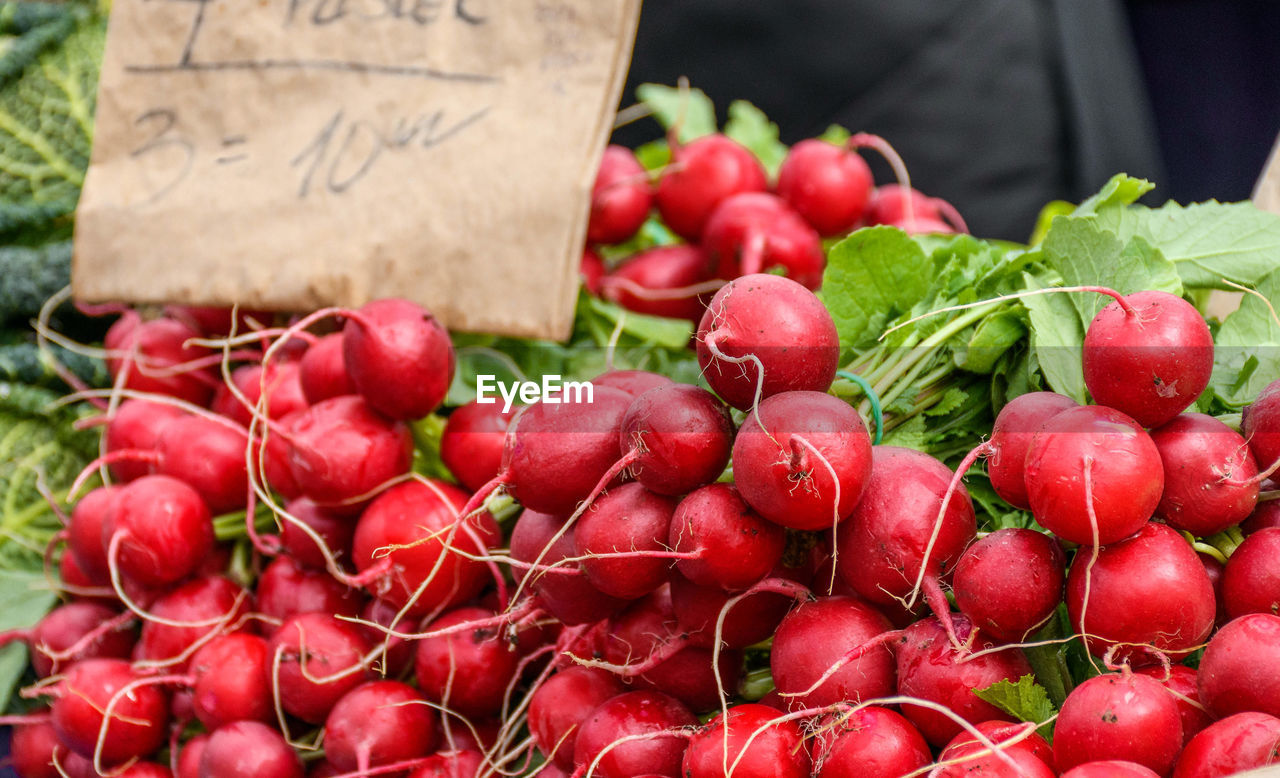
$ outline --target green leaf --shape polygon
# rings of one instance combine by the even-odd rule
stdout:
[[[447,420],[443,416],[433,413],[423,418],[409,423],[414,443],[413,469],[416,473],[434,478],[455,481],[453,476],[443,462],[440,453],[440,446]]]
[[[717,126],[714,104],[700,89],[685,89],[650,83],[638,85],[636,92],[638,100],[651,108],[656,119],[668,130],[679,124],[678,138],[683,143],[717,132]]]
[[[1086,401],[1081,352],[1085,332],[1077,311],[1065,293],[1023,297],[1021,303],[1029,312],[1033,356],[1049,386],[1055,391],[1070,397],[1082,404]],[[1029,273],[1025,277],[1028,290],[1043,288]]]
[[[886,433],[882,441],[882,445],[895,446],[915,449],[923,451],[927,450],[927,445],[929,437],[924,416],[917,415]]]
[[[988,374],[993,371],[998,361],[1008,349],[1020,342],[1027,332],[1022,313],[1016,310],[1006,310],[994,314],[981,321],[964,347],[958,349],[953,352],[953,359],[957,366],[973,373]]]
[[[592,310],[616,326],[620,321],[622,332],[644,342],[670,349],[683,349],[688,345],[693,334],[692,323],[686,320],[666,318],[636,313],[600,299],[591,297],[588,302]]]
[[[840,146],[844,146],[848,141],[852,134],[847,128],[837,124],[831,124],[817,139]]]
[[[1255,284],[1275,268],[1280,252],[1280,216],[1259,209],[1250,202],[1224,204],[1212,201],[1186,206],[1170,203],[1155,209],[1140,207],[1103,209],[1097,215],[1099,225],[1126,241],[1135,236],[1143,238],[1156,247],[1174,264],[1185,285],[1191,287],[1228,288],[1223,279],[1242,284]]]
[[[14,570],[0,570],[0,631],[29,627],[33,625],[49,611],[56,599],[54,592],[49,588],[42,572],[29,572]],[[16,685],[23,675],[27,666],[27,651],[21,643],[14,643],[0,650],[0,712],[7,711]]]
[[[787,154],[788,147],[779,140],[779,129],[777,125],[769,121],[766,115],[757,107],[745,100],[737,100],[730,104],[728,111],[729,117],[724,127],[724,134],[741,144],[752,152],[766,169],[770,178],[775,178],[779,168]]]
[[[1054,218],[1071,214],[1077,211],[1077,206],[1067,201],[1056,200],[1048,203],[1040,210],[1031,236],[1028,245],[1037,246],[1041,244]]]
[[[1044,687],[1037,683],[1034,675],[1028,674],[1019,678],[1016,683],[1003,679],[985,688],[973,690],[976,696],[1021,721],[1039,724],[1052,718],[1057,712]],[[1052,724],[1046,724],[1040,727],[1040,732],[1048,740],[1052,741]]]
[[[1276,321],[1274,312],[1257,295],[1245,294],[1239,308],[1225,319],[1215,338],[1214,365],[1210,386],[1219,399],[1230,408],[1237,409],[1254,400],[1262,389],[1271,382],[1280,378],[1280,322]],[[1280,302],[1280,269],[1264,277],[1257,286],[1257,291],[1268,300]]]
[[[920,246],[903,232],[893,227],[879,226],[856,231],[831,249],[820,295],[831,313],[844,348],[853,348],[873,340],[887,322],[911,310],[925,295],[933,269],[931,261]]]
[[[671,158],[670,148],[665,138],[661,138],[638,146],[634,151],[637,159],[645,170],[654,171],[667,165]]]
[[[1144,179],[1135,178],[1121,172],[1112,177],[1099,192],[1081,203],[1074,211],[1074,215],[1086,215],[1095,213],[1105,208],[1131,205],[1148,192],[1155,188],[1154,184]]]

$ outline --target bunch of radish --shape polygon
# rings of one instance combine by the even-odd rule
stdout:
[[[844,235],[860,226],[887,224],[912,233],[949,233],[968,230],[951,204],[912,189],[902,160],[882,138],[865,133],[853,135],[843,146],[814,138],[792,146],[772,185],[764,167],[750,150],[719,132],[682,144],[671,138],[671,159],[652,179],[631,150],[615,145],[607,147],[593,188],[582,273],[587,289],[637,313],[698,321],[712,293],[727,281],[743,275],[778,271],[810,289],[818,289],[825,265],[823,239]],[[656,211],[657,218],[680,242],[652,247],[619,259],[607,270],[597,248],[630,242]],[[874,187],[871,169],[858,153],[859,148],[873,148],[889,158],[901,183]]]
[[[102,474],[104,485],[82,491],[51,554],[67,600],[36,625],[4,636],[28,643],[37,680],[21,692],[38,707],[13,718],[13,764],[20,776],[402,776],[805,777],[940,775],[1217,777],[1278,760],[1280,735],[1280,516],[1268,478],[1280,465],[1280,381],[1246,410],[1240,431],[1188,409],[1208,384],[1214,344],[1203,318],[1183,299],[1160,292],[1117,294],[1087,329],[1083,372],[1095,406],[1045,392],[1019,396],[1001,410],[991,435],[954,469],[921,451],[873,444],[863,418],[831,390],[841,351],[832,316],[803,282],[751,272],[728,281],[701,307],[695,346],[706,388],[631,369],[598,375],[590,399],[551,398],[504,413],[498,404],[471,403],[450,411],[438,449],[452,481],[416,473],[411,423],[440,409],[456,366],[449,334],[422,308],[404,300],[376,300],[356,310],[326,309],[287,324],[180,309],[150,321],[126,312],[106,339],[115,386],[103,401],[103,456],[84,476]],[[1025,650],[1064,602],[1076,641],[1093,657],[1096,674],[1070,689],[1055,721],[1019,722],[977,692],[1036,674]],[[982,532],[962,478],[981,459],[997,494],[1045,528]],[[1234,537],[1232,553],[1196,539]],[[1204,647],[1198,670],[1182,663]],[[709,226],[724,210],[704,207]]]

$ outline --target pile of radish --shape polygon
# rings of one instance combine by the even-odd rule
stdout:
[[[148,320],[126,311],[107,336],[115,387],[102,401],[103,447],[49,556],[66,599],[37,625],[4,636],[28,644],[36,680],[21,691],[34,707],[12,717],[12,765],[23,778],[102,776],[203,778],[332,776],[755,777],[956,775],[1210,778],[1280,760],[1280,494],[1268,478],[1280,465],[1280,381],[1261,393],[1236,428],[1188,409],[1208,384],[1215,350],[1206,321],[1182,298],[1162,292],[1061,291],[1113,296],[1087,329],[1082,363],[1093,406],[1044,391],[1016,396],[956,470],[920,450],[874,444],[858,410],[830,392],[842,357],[833,319],[796,266],[774,256],[794,278],[753,272],[737,253],[756,238],[739,229],[716,261],[734,277],[699,307],[695,346],[705,388],[636,369],[599,374],[590,401],[546,400],[504,413],[498,403],[453,408],[438,443],[415,441],[412,425],[440,408],[455,374],[455,347],[430,313],[405,300],[376,300],[356,310],[324,310],[276,328],[253,315],[179,308]],[[777,208],[778,220],[813,232],[847,230],[864,214],[816,214],[835,198],[794,182],[809,157],[869,187],[851,152],[795,148],[774,197],[723,137],[676,150],[683,172],[663,176],[653,196],[667,223],[714,254],[716,225],[734,223],[734,209]],[[1084,680],[1056,673],[1066,698],[1051,720],[1019,721],[990,691],[1050,682],[1035,650],[1053,642],[1081,644],[1094,668]],[[1041,528],[984,531],[962,479],[981,460],[1002,500],[1030,511]],[[606,186],[611,218],[644,218],[650,195]],[[734,169],[715,193],[679,183],[705,164]],[[600,177],[630,185],[639,175],[623,158]],[[1063,607],[1073,635],[1036,638]],[[423,445],[440,457],[451,478],[423,475]],[[596,240],[620,240],[626,230],[592,221]],[[1236,538],[1229,556],[1200,539]]]

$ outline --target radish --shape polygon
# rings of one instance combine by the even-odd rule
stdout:
[[[180,321],[211,337],[222,338],[231,334],[234,325],[237,332],[242,335],[262,326],[268,326],[273,322],[274,314],[270,311],[239,308],[238,311],[230,307],[216,307],[167,305],[163,310],[166,316]]]
[[[1241,428],[1260,469],[1269,470],[1280,460],[1280,379],[1267,385],[1259,394],[1255,401],[1243,409]]]
[[[117,610],[103,604],[88,602],[70,602],[52,610],[31,628],[0,633],[0,646],[20,639],[29,646],[31,666],[38,678],[45,678],[67,667],[63,663],[92,658],[128,658],[136,640],[131,618],[122,616]]]
[[[255,476],[263,484],[289,501],[301,497],[301,489],[294,475],[291,463],[291,448],[286,436],[305,411],[296,411],[277,420],[274,432],[269,432],[265,437],[265,444],[261,443],[264,436],[258,436],[253,445],[252,459]],[[262,462],[261,468],[256,466],[261,455]]]
[[[1275,662],[1280,660],[1280,616],[1267,613],[1254,613],[1240,616],[1219,629],[1209,642],[1198,669],[1198,684],[1200,699],[1210,714],[1220,718],[1243,712],[1257,712],[1280,717],[1280,676],[1272,671]]]
[[[715,284],[707,284],[713,277],[710,260],[701,247],[686,244],[655,247],[635,254],[601,279],[600,286],[603,297],[635,313],[690,320],[696,323],[701,316]]]
[[[718,586],[699,586],[678,573],[670,575],[670,590],[674,612],[681,628],[688,634],[692,645],[710,648],[714,645],[716,624],[720,613],[730,598],[735,596]],[[766,639],[772,635],[792,605],[793,599],[783,594],[766,591],[743,598],[726,614],[720,638],[725,648],[742,649]]]
[[[1240,524],[1241,531],[1247,535],[1262,529],[1272,527],[1280,527],[1280,500],[1268,500],[1259,504],[1247,519]]]
[[[1066,697],[1055,725],[1054,756],[1057,769],[1066,771],[1080,764],[1103,759],[1115,759],[1134,762],[1165,776],[1172,768],[1183,743],[1180,717],[1174,698],[1157,681],[1145,676],[1125,672],[1096,676],[1081,683]]]
[[[358,616],[365,598],[360,590],[350,588],[327,573],[319,570],[302,567],[291,557],[282,555],[271,562],[260,576],[255,592],[259,611],[279,622],[299,613],[319,612],[348,617]]]
[[[602,289],[602,281],[607,271],[603,260],[598,253],[588,246],[583,253],[579,268],[579,276],[582,287],[591,295],[600,296]]]
[[[303,767],[295,752],[277,731],[261,723],[252,721],[240,721],[225,725],[212,733],[203,750],[200,763],[200,778],[227,778],[231,776],[253,776],[257,778],[303,778]]]
[[[1065,559],[1059,544],[1047,535],[1030,530],[1012,528],[998,530],[973,543],[961,554],[955,569],[953,587],[957,606],[981,632],[1001,641],[1017,642],[1025,639],[1052,616],[1063,597]]]
[[[1277,615],[1280,611],[1280,528],[1269,528],[1260,530],[1250,535],[1239,545],[1228,559],[1222,578],[1222,595],[1228,617],[1233,618],[1250,613],[1265,613]]]
[[[663,221],[673,232],[691,243],[698,241],[711,214],[724,199],[741,192],[763,192],[768,188],[764,169],[748,149],[721,134],[711,134],[694,140],[684,145],[673,145],[671,162],[660,176],[654,194],[654,202]]]
[[[496,476],[500,470],[506,431],[518,410],[503,411],[498,402],[481,404],[474,400],[457,408],[449,415],[440,442],[440,457],[449,470],[467,490],[474,492]]]
[[[114,766],[135,758],[144,757],[158,750],[166,740],[168,721],[168,694],[154,685],[134,685],[140,678],[125,660],[99,658],[80,661],[73,665],[53,689],[52,722],[61,743],[83,757],[100,760],[101,766]]]
[[[436,409],[442,403],[451,383],[456,365],[453,347],[445,328],[421,306],[404,299],[385,298],[368,302],[355,313],[349,314],[343,333],[343,352],[345,365],[355,387],[373,409],[393,419],[406,420],[422,418]]]
[[[184,744],[179,752],[175,772],[176,778],[200,778],[200,762],[203,756],[204,748],[210,736],[206,732],[193,737]]]
[[[234,633],[216,637],[198,650],[192,659],[190,669],[193,679],[193,708],[195,716],[210,732],[233,721],[250,720],[273,723],[275,718],[271,680],[271,652],[267,641],[259,636],[245,633]]]
[[[340,698],[364,681],[367,673],[363,663],[370,647],[359,627],[324,613],[307,613],[296,615],[285,621],[270,639],[274,678],[278,676],[278,703],[284,711],[309,723],[320,725]]]
[[[767,706],[756,704],[740,704],[719,715],[692,736],[684,755],[681,775],[685,778],[721,778],[730,775],[740,778],[810,778],[812,761],[804,747],[804,733],[796,721],[774,721],[780,717],[777,711]]]
[[[476,778],[482,774],[482,770],[487,763],[485,755],[476,750],[443,750],[421,760],[408,778]]]
[[[104,338],[104,345],[110,354],[105,361],[113,382],[118,382],[122,372],[128,370],[121,386],[131,390],[170,396],[201,406],[207,405],[217,383],[207,362],[212,352],[202,347],[185,345],[188,340],[200,337],[200,333],[179,321],[163,318],[142,322],[136,313],[128,312],[110,327]]]
[[[1130,538],[1099,548],[1095,557],[1086,549],[1077,553],[1067,577],[1066,602],[1072,625],[1085,637],[1086,648],[1096,656],[1104,656],[1110,648],[1120,644],[1114,660],[1138,666],[1159,661],[1158,657],[1140,647],[1149,646],[1176,659],[1186,655],[1202,642],[1214,627],[1215,603],[1212,585],[1193,549],[1173,528],[1149,522]]]
[[[600,778],[633,778],[646,774],[662,775],[674,778],[681,775],[682,761],[688,741],[678,734],[667,734],[679,728],[694,726],[698,721],[679,701],[662,693],[650,691],[633,691],[616,696],[595,708],[580,725],[575,744],[575,764],[580,768],[585,767]],[[648,736],[642,739],[629,740],[615,744],[619,739],[633,736]]]
[[[587,509],[574,527],[573,538],[577,555],[584,557],[580,565],[590,583],[605,594],[623,599],[637,599],[665,583],[671,560],[662,555],[677,501],[673,498],[653,493],[640,484],[629,482],[603,495]]]
[[[531,693],[528,709],[529,727],[534,743],[547,760],[566,770],[573,769],[573,757],[578,728],[594,708],[623,692],[622,683],[611,674],[598,668],[572,666],[554,674]]]
[[[282,522],[280,540],[284,549],[300,565],[319,570],[327,568],[326,550],[340,561],[349,557],[356,525],[347,518],[320,507],[307,498],[297,498],[287,503],[284,509],[298,521],[287,520]],[[324,545],[323,551],[315,540],[300,527],[300,523],[313,530],[320,538]]]
[[[214,515],[245,509],[249,486],[246,464],[246,453],[249,443],[246,433],[201,416],[188,415],[173,420],[162,430],[156,447],[157,473],[178,479],[196,490]]]
[[[299,378],[300,369],[297,362],[272,363],[268,369],[259,364],[244,365],[232,371],[231,382],[243,397],[243,401],[225,384],[218,387],[210,407],[215,412],[248,427],[253,418],[253,412],[263,394],[264,383],[266,396],[263,411],[269,419],[279,419],[291,413],[306,408],[309,403],[303,392]]]
[[[339,700],[330,712],[324,724],[325,758],[340,771],[364,771],[425,756],[433,750],[438,740],[436,713],[426,705],[423,696],[406,684],[385,680],[368,682],[352,690]]]
[[[604,594],[594,587],[583,574],[565,574],[549,572],[543,574],[534,573],[525,585],[533,594],[538,604],[563,623],[570,626],[597,622],[622,609],[627,601]],[[551,540],[564,524],[564,518],[527,510],[521,514],[511,535],[511,554],[514,559],[531,565],[541,555],[541,565],[549,567],[576,555],[572,534],[564,534],[556,541]],[[575,562],[568,570],[578,571],[581,567]],[[517,580],[527,577],[516,568]]]
[[[172,405],[138,399],[125,399],[108,421],[104,431],[104,452],[108,454],[124,450],[151,451],[156,448],[161,434],[168,423],[185,415],[184,411]],[[110,460],[109,470],[114,477],[123,482],[132,481],[153,471],[153,462],[123,458]]]
[[[1150,432],[1163,464],[1165,486],[1155,514],[1173,528],[1187,531],[1199,537],[1209,536],[1241,522],[1252,513],[1258,498],[1257,467],[1243,437],[1213,417],[1198,413],[1183,413]]]
[[[425,697],[469,718],[477,718],[497,713],[501,710],[504,696],[515,678],[520,657],[509,646],[499,626],[484,626],[418,640],[415,658],[416,680]],[[496,614],[484,608],[469,607],[455,609],[423,627],[429,632],[472,623],[491,622]]]
[[[1019,750],[1051,767],[1054,763],[1053,752],[1049,743],[1034,730],[1034,726],[1027,723],[1013,723],[1005,721],[987,721],[974,724],[974,728],[995,744],[1007,744],[1003,751],[1009,755]],[[974,734],[966,730],[961,730],[942,750],[939,755],[939,762],[955,758],[964,758],[975,751],[985,749]],[[976,761],[968,760],[959,764],[973,772],[979,772]]]
[[[816,755],[816,778],[894,778],[913,773],[931,763],[932,758],[928,744],[916,728],[901,715],[887,708],[869,705],[852,712],[847,717],[841,716],[839,725],[825,737],[820,736],[821,748]]]
[[[52,723],[47,719],[41,721],[15,725],[10,732],[10,766],[19,778],[58,778],[58,773],[53,764],[55,757],[61,760],[67,753],[67,749],[60,741]]]
[[[781,527],[764,520],[748,506],[733,485],[716,483],[695,490],[679,503],[670,523],[669,546],[676,551],[690,555],[675,562],[680,573],[694,583],[731,590],[743,589],[763,579],[780,562],[786,535]]]
[[[607,387],[625,392],[634,399],[649,390],[661,386],[671,385],[675,383],[667,376],[643,370],[609,370],[590,380],[592,384],[599,387]]]
[[[1081,764],[1062,774],[1064,778],[1159,778],[1158,774],[1146,767],[1137,763],[1121,760],[1100,760]]]
[[[134,659],[162,663],[179,670],[186,668],[190,659],[189,651],[198,644],[202,645],[212,635],[244,630],[243,618],[251,609],[252,601],[248,593],[239,586],[223,576],[206,576],[191,580],[163,594],[152,603],[150,615],[144,621],[140,637],[134,651]]]
[[[1082,351],[1085,384],[1096,403],[1120,410],[1145,427],[1157,427],[1171,420],[1195,401],[1207,386],[1213,367],[1213,339],[1207,324],[1201,314],[1189,303],[1177,296],[1161,291],[1144,291],[1124,296],[1101,309],[1087,328]]]
[[[500,540],[501,534],[494,519],[485,511],[463,521],[459,519],[460,510],[467,501],[466,493],[447,483],[435,481],[411,481],[394,486],[375,499],[359,518],[353,541],[353,558],[361,579],[370,593],[418,616],[463,602],[477,595],[489,577],[485,564],[464,555],[482,555]]]
[[[108,549],[108,558],[124,577],[144,586],[163,586],[177,582],[194,572],[213,547],[214,533],[209,509],[197,491],[182,481],[163,475],[148,475],[131,482],[121,490],[115,507],[102,526],[104,544]]]
[[[706,223],[701,241],[718,277],[727,279],[779,269],[788,277],[810,289],[820,288],[826,261],[820,234],[780,197],[764,192],[746,192],[729,197],[719,204]]]
[[[938,206],[939,201],[924,194],[918,190],[895,183],[891,183],[877,187],[872,191],[866,209],[866,223],[871,224],[900,224],[907,220],[908,204],[906,200],[910,199],[910,209],[917,220],[941,221],[942,213]]]
[[[1149,677],[1161,683],[1174,699],[1179,711],[1182,727],[1184,745],[1213,721],[1200,703],[1196,670],[1182,665],[1172,665],[1167,668],[1162,666],[1155,666],[1138,669],[1136,673]]]
[[[1247,712],[1231,715],[1211,724],[1189,742],[1179,758],[1173,773],[1174,778],[1221,778],[1276,764],[1280,759],[1280,719],[1263,713]]]
[[[636,397],[623,417],[620,430],[620,446],[633,474],[649,490],[665,495],[683,495],[714,481],[720,476],[729,460],[733,438],[733,425],[727,410],[714,396],[697,386],[669,383],[646,391]]]
[[[991,484],[999,496],[1012,506],[1025,510],[1030,507],[1024,476],[1027,451],[1035,434],[1044,423],[1061,411],[1079,406],[1072,398],[1051,392],[1031,392],[1012,399],[1001,409],[995,420],[990,439],[987,444],[987,469]]]
[[[696,336],[698,361],[704,376],[716,394],[738,410],[750,409],[760,400],[784,391],[805,390],[824,392],[829,389],[839,363],[839,340],[832,318],[821,301],[800,283],[779,276],[759,274],[743,276],[728,283],[713,297],[700,322]]]
[[[970,497],[961,485],[952,493],[939,522],[939,514],[953,474],[945,465],[922,451],[879,445],[873,449],[871,474],[861,500],[849,518],[841,524],[837,534],[837,572],[860,596],[873,603],[890,606],[900,598],[912,597],[916,587],[922,587],[931,608],[942,619],[950,612],[938,580],[947,573],[976,533],[976,520]]]
[[[386,630],[364,625],[367,641],[377,649],[374,669],[386,677],[403,677],[413,665],[415,642],[389,634]],[[361,620],[402,632],[411,629],[414,621],[408,615],[396,620],[400,609],[391,603],[382,600],[370,599],[365,604],[360,613]]]
[[[592,190],[590,215],[587,230],[587,240],[592,243],[613,244],[627,241],[639,230],[648,216],[653,200],[647,173],[629,148],[611,144],[605,148]]]
[[[1113,543],[1138,531],[1153,514],[1164,488],[1163,467],[1159,452],[1149,435],[1132,419],[1121,412],[1101,406],[1083,406],[1062,411],[1046,422],[1033,438],[1027,454],[1025,477],[1031,512],[1042,526],[1065,540],[1084,545]]]
[[[1051,778],[1057,774],[1044,762],[1022,749],[1011,748],[1003,751],[998,755],[979,743],[969,743],[952,749],[945,757],[940,757],[939,762],[950,760],[955,762],[933,772],[934,778],[965,778],[973,774],[1003,778]],[[1012,763],[1005,762],[1002,756]]]
[[[888,620],[873,607],[855,598],[843,596],[831,596],[800,604],[785,617],[774,634],[770,665],[776,688],[786,698],[791,709],[826,706],[841,701],[861,701],[890,695],[895,687],[894,655],[885,644],[897,635]],[[861,652],[827,678],[823,678],[836,663],[843,661],[851,650]]]
[[[291,472],[303,494],[322,506],[349,511],[358,510],[360,500],[391,480],[408,472],[410,468],[413,444],[411,435],[404,423],[388,419],[375,412],[359,396],[341,396],[317,403],[304,411],[287,427],[288,459]]]
[[[303,355],[298,364],[298,377],[304,396],[308,403],[313,405],[334,397],[355,394],[356,388],[346,368],[343,353],[343,333],[331,333],[316,340]]]
[[[105,581],[109,580],[109,569],[106,544],[103,539],[103,525],[114,510],[121,491],[120,486],[105,486],[91,490],[76,502],[67,525],[67,541],[70,553],[74,554],[82,570],[95,579]]]
[[[979,636],[972,644],[972,654],[958,652],[950,643],[945,629],[935,616],[918,621],[904,630],[897,652],[898,694],[944,705],[970,723],[1009,720],[1005,713],[977,697],[973,690],[987,687],[1001,680],[1015,681],[1032,672],[1024,656],[1016,649],[997,649]],[[932,745],[943,745],[963,729],[952,719],[923,706],[902,704],[902,712]],[[954,621],[955,632],[962,642],[969,643],[972,627],[964,615],[955,615]]]
[[[845,402],[826,393],[811,391],[790,391],[772,395],[761,402],[756,413],[749,415],[734,440],[733,455],[735,482],[744,500],[766,519],[791,529],[806,530],[830,529],[853,512],[870,478],[872,467],[871,439],[857,412]]]
[[[840,235],[852,230],[862,217],[871,195],[873,178],[869,166],[855,151],[817,139],[806,139],[792,146],[778,171],[777,193],[824,237]]]

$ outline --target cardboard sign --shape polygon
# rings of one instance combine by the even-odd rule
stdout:
[[[570,332],[592,182],[611,124],[629,58],[639,11],[638,0],[115,0],[101,77],[92,159],[77,215],[72,288],[79,299],[224,305],[302,311],[395,295],[419,302],[453,329],[561,338]]]

